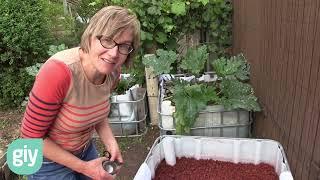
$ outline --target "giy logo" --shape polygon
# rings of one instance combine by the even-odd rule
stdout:
[[[9,167],[14,173],[22,175],[27,175],[32,174],[39,170],[42,164],[43,158],[43,140],[41,139],[17,139],[10,144],[7,151],[7,162]]]

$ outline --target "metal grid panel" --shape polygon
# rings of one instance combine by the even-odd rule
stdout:
[[[130,90],[130,94],[133,100],[131,101],[111,102],[111,110],[109,110],[114,112],[109,114],[109,123],[113,132],[116,137],[133,137],[140,136],[146,133],[147,129],[146,119],[147,115],[147,109],[148,111],[146,100],[146,89],[142,88],[135,88],[137,89]],[[130,116],[125,116],[124,110],[129,110]]]

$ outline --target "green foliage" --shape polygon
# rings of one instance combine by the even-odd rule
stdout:
[[[127,69],[124,68],[123,72],[126,73],[130,74],[130,78],[133,84],[137,84],[141,85],[145,84],[145,73],[144,66],[141,62],[141,56],[137,55],[134,60],[133,62],[133,66],[131,68]]]
[[[24,1],[20,0],[16,1],[4,0],[0,0],[0,39],[1,37],[0,46],[0,63],[2,67],[7,67],[13,65],[18,67],[22,67],[33,64],[38,61],[43,59],[46,55],[46,44],[48,41],[48,29],[47,18],[44,14],[44,0],[36,0]]]
[[[176,128],[177,134],[190,134],[190,129],[193,125],[200,110],[202,110],[206,106],[209,101],[217,101],[218,97],[215,91],[215,87],[211,86],[208,86],[204,84],[197,84],[191,85],[185,82],[181,82],[177,81],[174,87],[173,97],[176,108],[176,113],[173,114],[176,120]]]
[[[244,81],[249,79],[250,71],[250,67],[242,53],[238,55],[229,58],[221,57],[213,62],[213,69],[218,77],[217,81],[210,85],[202,84],[196,80],[191,82],[173,82],[173,100],[176,107],[176,111],[174,115],[176,122],[176,126],[177,134],[188,134],[195,121],[198,114],[209,102],[215,104],[223,105],[227,110],[242,109],[250,111],[261,111],[261,109],[254,94],[252,86]],[[188,51],[184,57],[182,57],[181,64],[182,68],[197,75],[202,71],[205,60],[208,58],[205,45],[196,49],[192,49]],[[153,63],[153,67],[157,66],[161,66],[161,62],[154,56],[153,62],[158,62],[158,64]],[[159,70],[156,74],[163,72]],[[168,66],[168,62],[164,65]]]
[[[142,33],[141,31],[142,46],[145,52],[150,53],[154,53],[147,50],[152,47],[156,47],[165,49],[177,47],[177,41],[182,35],[189,34],[201,29],[209,32],[210,37],[209,50],[215,54],[223,54],[225,49],[231,45],[231,19],[232,7],[230,3],[223,0],[199,0],[195,1],[183,0],[173,0],[175,1],[167,0],[160,1],[148,0],[137,0],[133,1],[129,0],[125,0],[121,3],[129,8],[136,13],[141,23]]]
[[[232,58],[228,59],[224,57],[222,57],[214,61],[213,62],[212,64],[216,74],[220,77],[227,79],[235,79],[237,78],[241,80],[247,80],[249,79],[250,71],[250,65],[247,63],[243,54],[239,54],[239,55],[231,57]]]
[[[123,0],[83,0],[79,1],[74,8],[75,15],[79,17],[76,17],[77,20],[75,22],[75,33],[78,38],[79,42],[80,41],[82,34],[87,26],[90,18],[99,10],[108,5],[121,5],[122,1]]]
[[[212,52],[213,58],[216,58],[225,56],[229,56],[228,52],[226,52],[226,49],[230,47],[232,43],[232,6],[230,1],[220,0],[215,0],[215,4],[209,3],[207,4],[202,15],[202,19],[206,22],[207,26],[206,25],[206,30],[209,34],[209,43],[210,41],[209,51]]]
[[[192,33],[196,30],[202,29],[209,32],[210,38],[208,49],[212,52],[216,53],[223,52],[225,48],[230,46],[231,28],[231,4],[222,0],[199,0],[193,1],[183,0],[165,1],[143,0],[82,0],[75,9],[82,19],[83,23],[76,21],[70,16],[63,14],[62,2],[56,0],[52,1],[42,0],[19,1],[0,0],[0,73],[2,78],[9,82],[9,79],[15,79],[9,75],[5,79],[4,68],[12,68],[11,70],[27,73],[25,67],[31,67],[28,72],[34,75],[39,65],[35,63],[43,62],[47,58],[48,44],[60,44],[64,43],[68,46],[75,46],[79,41],[82,33],[88,21],[96,11],[104,6],[112,4],[126,6],[136,13],[141,23],[142,29],[141,35],[142,41],[142,48],[140,55],[148,51],[149,47],[157,47],[166,49],[170,48],[174,49],[177,45],[177,40],[184,34]],[[137,58],[133,69],[127,71],[134,73],[135,81],[144,81],[144,68],[141,62],[142,58]],[[5,86],[0,82],[1,87]]]
[[[84,22],[88,22],[86,21],[91,18],[96,12],[108,4],[112,4],[112,1],[104,0],[81,0],[77,5],[75,8],[75,12],[81,17]]]
[[[152,67],[155,74],[157,75],[170,73],[170,69],[171,71],[172,69],[171,65],[175,62],[177,58],[177,54],[173,51],[166,51],[162,49],[158,49],[156,52],[156,55],[152,54],[148,54],[143,57],[143,63],[148,67]]]
[[[209,54],[208,52],[207,54],[207,48],[204,44],[202,47],[189,49],[181,62],[180,67],[185,70],[192,73],[193,74],[198,74],[204,69],[204,65],[207,60],[208,60]]]
[[[32,86],[33,80],[34,82],[34,77],[30,76],[24,69],[3,68],[1,73],[0,74],[0,80],[1,84],[0,89],[0,108],[3,109],[11,108],[19,106],[24,99],[26,95],[27,92],[29,92]]]
[[[60,51],[68,49],[68,48],[65,44],[61,44],[57,46],[55,45],[51,45],[49,46],[49,50],[47,52],[48,55],[51,56],[52,56],[58,52],[60,52]]]
[[[42,63],[36,63],[35,65],[27,67],[25,69],[28,75],[35,77],[38,73],[40,69],[40,67],[44,64]]]
[[[219,94],[221,94],[221,98],[219,104],[223,104],[225,108],[229,110],[238,108],[245,109],[249,111],[261,111],[261,109],[254,94],[253,87],[249,84],[244,82],[245,80],[249,80],[250,70],[250,66],[247,62],[243,54],[239,54],[230,58],[220,58],[216,60],[212,63],[214,71],[215,71],[220,81],[218,85],[220,90]]]
[[[185,3],[180,1],[176,1],[172,3],[171,6],[171,10],[173,14],[180,15],[186,15],[186,10]]]
[[[77,36],[76,31],[76,23],[75,18],[70,15],[69,13],[65,15],[63,4],[61,1],[53,1],[51,0],[46,2],[45,14],[48,18],[48,23],[50,31],[51,34],[52,32],[53,40],[52,44],[65,44],[69,46],[74,46],[78,44],[80,40],[80,36]]]
[[[50,19],[48,14],[47,14],[49,6],[47,0],[31,0],[27,1],[19,0],[15,1],[5,0],[0,0],[0,60],[0,108],[10,108],[19,106],[28,92],[30,91],[34,78],[28,74],[24,68],[45,60],[47,56],[46,52],[49,44],[52,39],[51,31],[49,31],[49,25]]]
[[[252,86],[249,84],[243,83],[235,79],[223,79],[220,85],[222,97],[219,101],[219,104],[222,104],[227,110],[238,109],[238,108],[245,109],[251,111],[261,111],[261,109],[257,101],[257,97],[254,96],[254,92]]]
[[[197,48],[189,48],[184,56],[177,57],[179,56],[173,51],[167,51],[162,49],[158,49],[155,56],[155,54],[148,54],[143,57],[143,64],[147,66],[148,67],[152,67],[155,74],[156,75],[158,75],[172,73],[173,68],[172,66],[176,63],[178,64],[178,68],[185,70],[189,73],[193,73],[195,75],[200,75],[200,74],[204,69],[204,65],[209,56],[206,45],[203,45]]]
[[[122,94],[126,91],[131,87],[130,85],[130,81],[126,79],[121,79],[118,84],[115,90],[115,93],[118,94]]]

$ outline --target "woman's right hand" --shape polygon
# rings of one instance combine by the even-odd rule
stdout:
[[[102,164],[103,160],[104,161],[108,159],[105,157],[100,157],[102,158],[93,159],[95,160],[88,161],[85,163],[85,167],[83,167],[83,171],[82,173],[87,176],[95,180],[113,180],[114,178],[114,177],[104,170]]]

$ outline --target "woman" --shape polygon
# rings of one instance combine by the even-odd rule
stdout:
[[[123,162],[120,150],[108,123],[107,118],[110,108],[109,98],[112,90],[118,82],[120,73],[120,69],[123,64],[129,65],[139,45],[140,37],[140,24],[136,16],[126,9],[121,7],[114,6],[110,6],[102,9],[95,14],[90,21],[88,26],[82,36],[80,47],[66,50],[53,55],[41,68],[37,76],[33,87],[30,93],[29,101],[22,121],[21,134],[22,138],[43,138],[43,152],[44,158],[42,166],[39,171],[32,175],[28,176],[29,179],[84,179],[88,178],[97,179],[114,179],[102,168],[102,162],[107,159],[104,157],[98,158],[97,150],[91,140],[94,130],[96,131],[107,150],[111,155],[111,161],[118,160],[116,161]]]

